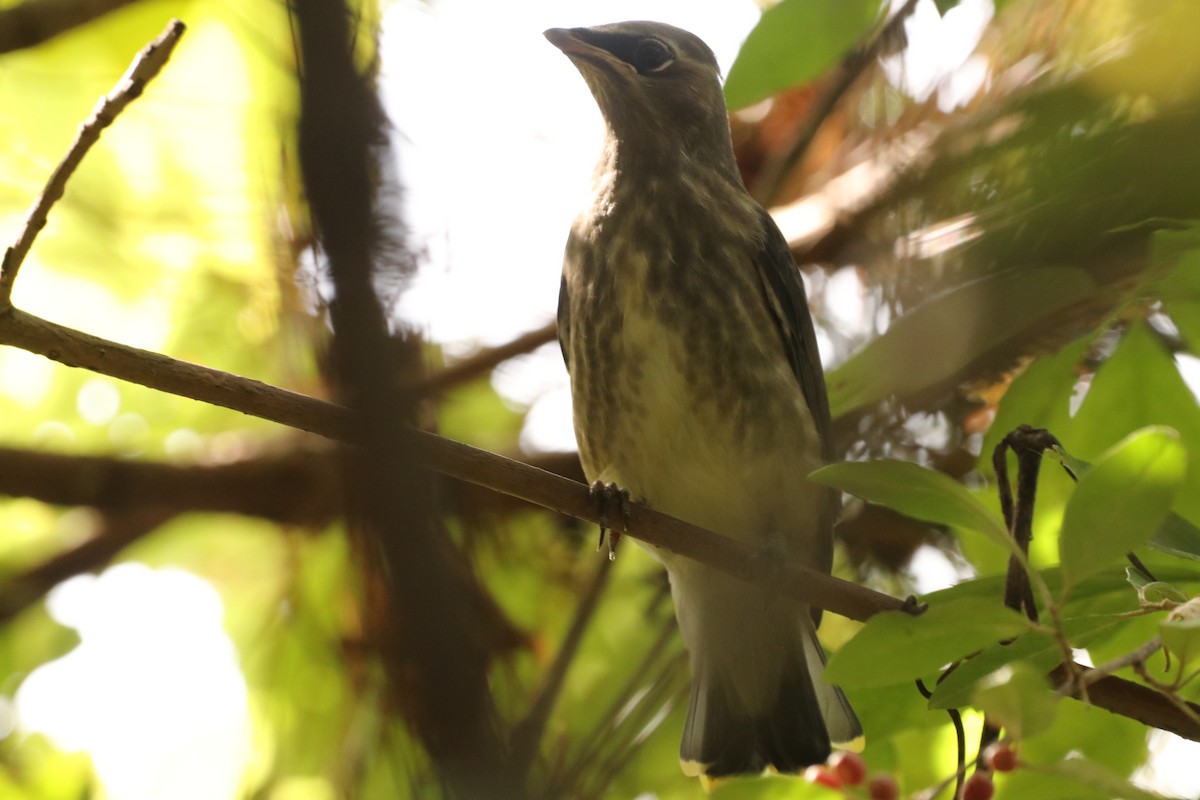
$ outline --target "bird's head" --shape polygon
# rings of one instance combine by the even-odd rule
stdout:
[[[648,165],[681,158],[736,172],[729,135],[729,123],[716,59],[710,48],[697,36],[674,26],[656,22],[637,21],[578,28],[553,28],[544,32],[547,39],[569,57],[585,79],[598,104],[623,157]]]

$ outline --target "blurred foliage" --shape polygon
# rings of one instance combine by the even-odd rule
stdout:
[[[999,439],[1022,422],[1052,430],[1073,460],[1097,465],[1086,489],[1049,461],[1040,475],[1031,559],[1061,615],[1062,635],[1100,664],[1136,649],[1162,630],[1176,659],[1195,669],[1195,623],[1160,609],[1133,616],[1143,599],[1194,595],[1200,588],[1193,538],[1200,513],[1200,414],[1193,384],[1200,340],[1200,58],[1191,43],[1200,10],[1191,0],[1011,0],[998,4],[977,52],[988,60],[987,83],[951,113],[912,99],[872,64],[841,100],[786,183],[785,202],[820,194],[842,175],[872,176],[817,244],[799,244],[821,330],[835,355],[829,381],[841,451],[855,461],[886,455],[909,460],[832,468],[843,487],[896,509],[836,569],[898,595],[913,591],[913,574],[878,554],[907,531],[902,552],[937,546],[961,575],[958,586],[926,596],[932,611],[916,621],[883,617],[865,628],[827,614],[821,636],[840,653],[833,662],[866,726],[869,769],[893,773],[911,794],[950,778],[957,757],[946,707],[985,708],[1018,736],[1022,769],[997,777],[998,798],[1117,797],[1149,757],[1146,726],[1072,700],[1054,700],[1037,679],[1062,659],[1056,635],[999,608],[1007,557],[989,458]],[[87,332],[320,396],[324,326],[293,142],[297,104],[292,33],[284,4],[146,0],[0,63],[0,232],[7,241],[84,117],[171,16],[190,27],[170,66],[102,139],[57,205],[17,283],[17,306]],[[610,569],[595,556],[591,530],[518,504],[490,503],[450,484],[442,498],[453,544],[494,601],[503,624],[492,679],[500,729],[518,727],[544,687],[572,622],[585,626],[528,771],[531,796],[698,798],[703,790],[679,773],[676,756],[688,677],[662,572],[645,553],[628,545]],[[365,642],[354,562],[341,526],[281,527],[228,515],[177,514],[124,550],[120,559],[189,570],[217,587],[246,687],[251,734],[239,796],[276,800],[436,796],[423,752],[382,702],[382,675]],[[6,446],[216,464],[320,443],[260,420],[69,369],[8,348],[0,350],[0,439]],[[734,123],[748,184],[787,147],[838,61],[878,16],[879,3],[787,0],[768,11],[730,72],[729,99],[735,107],[802,83]],[[12,698],[34,669],[75,650],[80,638],[52,605],[38,604],[0,626],[0,798],[106,797],[89,758],[43,736],[10,731]],[[0,575],[16,575],[124,523],[16,497],[0,502]],[[428,410],[441,434],[513,453],[524,418],[481,380],[450,391]],[[711,793],[716,800],[839,797],[843,794],[789,777],[726,781]],[[1126,499],[1142,520],[1164,518],[1176,528],[1089,530],[1126,512]],[[1150,537],[1138,553],[1157,581],[1127,581],[1117,553]],[[359,6],[361,63],[372,66],[377,7]],[[861,311],[853,321],[839,316],[832,287],[849,277]],[[910,683],[919,674],[933,687],[942,663],[979,650],[924,699]],[[601,593],[594,614],[577,621],[580,598],[594,585]],[[965,710],[968,743],[978,742],[982,713]],[[1148,675],[1170,682],[1161,652],[1147,661]],[[1062,550],[1077,577],[1066,587],[1058,566]],[[1180,698],[1200,698],[1196,681],[1175,689]]]

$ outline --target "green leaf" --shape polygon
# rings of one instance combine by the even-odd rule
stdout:
[[[1186,454],[1175,432],[1167,428],[1152,427],[1135,432],[1109,450],[1080,480],[1066,509],[1059,545],[1062,569],[1068,587],[1099,571],[1128,552],[1145,543],[1169,514],[1171,504],[1182,483],[1186,469]]]
[[[1200,654],[1200,599],[1193,599],[1173,611],[1159,627],[1159,634],[1165,647],[1185,665],[1194,662]]]
[[[897,684],[928,675],[948,663],[965,657],[984,646],[1018,635],[1030,629],[1030,623],[1018,613],[993,601],[965,598],[956,602],[931,607],[922,615],[914,616],[901,612],[888,612],[874,616],[861,631],[838,651],[829,662],[825,674],[827,681],[849,687],[873,687]]]
[[[863,462],[845,462],[832,464],[817,470],[808,477],[812,481],[835,488],[917,519],[981,533],[1007,548],[1012,547],[1011,540],[1001,520],[991,512],[963,486],[945,474],[908,462],[885,459]]]
[[[1070,429],[1055,432],[1062,442],[1070,442],[1075,456],[1094,461],[1109,447],[1131,432],[1150,425],[1166,425],[1176,430],[1189,451],[1200,452],[1200,404],[1183,379],[1173,357],[1153,330],[1143,321],[1131,327],[1120,342],[1116,352],[1097,370]],[[1188,490],[1178,493],[1174,510],[1187,520],[1200,521],[1200,460],[1189,465],[1187,481]]]
[[[1177,588],[1170,584],[1162,581],[1151,581],[1139,570],[1131,566],[1126,568],[1126,575],[1128,582],[1138,591],[1139,599],[1142,603],[1157,603],[1167,599],[1182,603],[1188,600],[1187,595]]]
[[[985,712],[989,719],[999,723],[1009,734],[1017,738],[1032,736],[1049,728],[1053,721],[1060,697],[1049,688],[1045,674],[1028,664],[1018,663],[999,669],[983,682],[975,694],[974,704]]]
[[[1086,787],[1102,792],[1113,800],[1163,800],[1161,795],[1138,788],[1100,764],[1077,756],[1071,756],[1056,763],[1031,765],[1025,764],[1026,768],[1034,770],[1039,773],[1053,775],[1071,780]]]
[[[1200,529],[1176,513],[1170,513],[1148,542],[1151,547],[1174,556],[1196,560],[1200,560]]]
[[[784,0],[763,13],[759,22],[750,33],[730,71],[725,87],[727,105],[732,109],[748,106],[783,89],[812,80],[829,68],[861,38],[865,35],[879,15],[881,8],[880,0]]]
[[[1168,554],[1193,560],[1200,560],[1200,529],[1178,514],[1171,512],[1147,542],[1149,546]],[[1076,480],[1090,470],[1092,465],[1067,453],[1061,447],[1047,452],[1059,461]]]
[[[831,371],[827,379],[831,410],[835,418],[893,395],[903,397],[944,384],[954,384],[967,367],[1014,336],[1025,335],[1042,320],[1094,293],[1095,284],[1085,271],[1075,268],[1051,267],[999,274],[975,281],[933,297],[893,322],[889,329],[836,370]]]

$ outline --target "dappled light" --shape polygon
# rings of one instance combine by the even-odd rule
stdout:
[[[706,790],[679,769],[691,674],[661,558],[692,559],[824,611],[819,633],[829,667],[866,729],[860,760],[717,782],[713,800],[856,797],[952,798],[957,778],[994,787],[998,800],[1193,798],[1200,786],[1200,254],[1200,5],[1190,0],[730,0],[707,4],[662,0],[156,3],[19,0],[0,7],[0,627],[0,797],[35,800],[432,798],[697,800]],[[724,77],[737,173],[782,231],[806,294],[831,412],[830,465],[804,476],[843,498],[828,576],[782,548],[725,539],[633,500],[628,516],[586,489],[556,319],[564,240],[588,192],[605,127],[583,80],[540,31],[643,17],[690,29],[712,47]],[[705,475],[697,504],[723,505],[737,476]],[[627,543],[598,553],[596,522],[648,543],[654,555]],[[794,323],[767,286],[761,296],[785,345]],[[721,380],[738,364],[704,361],[704,380]],[[600,385],[617,388],[615,364],[599,365]],[[697,290],[723,301],[732,290],[716,281]]]

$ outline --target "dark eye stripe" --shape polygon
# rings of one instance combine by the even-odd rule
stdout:
[[[608,51],[633,67],[641,74],[656,73],[662,71],[675,61],[676,55],[672,48],[658,37],[648,37],[582,28],[576,28],[572,32],[584,41]]]

